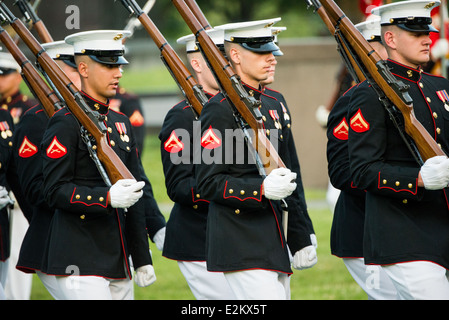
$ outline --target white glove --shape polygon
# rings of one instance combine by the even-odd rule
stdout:
[[[158,250],[162,251],[163,249],[165,239],[166,227],[164,227],[162,228],[156,232],[153,238],[153,240]]]
[[[1,186],[0,187],[0,210],[7,206],[8,204],[12,204],[14,203],[9,196],[9,193],[5,187]]]
[[[293,181],[296,179],[296,173],[291,172],[288,168],[276,168],[265,178],[263,182],[264,194],[266,198],[273,200],[280,200],[285,198],[292,194],[292,193],[296,188],[297,184]]]
[[[143,195],[142,189],[146,183],[142,181],[138,182],[133,179],[120,179],[111,187],[109,192],[110,196],[111,206],[114,208],[128,208],[135,204]]]
[[[323,105],[320,105],[317,109],[315,115],[317,121],[321,127],[326,128],[327,126],[329,114],[330,113],[328,109]]]
[[[438,39],[432,47],[431,52],[431,53],[433,60],[437,60],[443,58],[448,54],[449,50],[449,44],[447,39]]]
[[[449,159],[445,156],[436,156],[427,160],[421,168],[420,172],[424,185],[425,189],[431,190],[435,190],[442,189],[448,186],[449,180]]]
[[[305,269],[310,268],[316,264],[317,262],[317,255],[315,247],[312,245],[310,245],[296,252],[293,258],[293,267],[298,270],[302,270]]]
[[[311,242],[315,249],[317,249],[318,245],[317,240],[317,238],[315,234],[310,234],[310,236]]]
[[[156,281],[156,277],[154,269],[152,265],[145,265],[136,269],[135,280],[136,284],[140,287],[146,287],[152,284]]]

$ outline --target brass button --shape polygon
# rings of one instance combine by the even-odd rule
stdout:
[[[287,128],[290,128],[291,126],[291,124],[289,122],[287,125]]]
[[[438,118],[438,114],[435,112],[433,112],[433,116],[436,120]]]
[[[424,86],[422,82],[420,82],[419,85],[422,89]]]
[[[229,192],[231,194],[235,191],[233,189],[229,189],[228,193]]]
[[[84,214],[80,216],[80,219],[84,220],[85,219],[85,215]]]
[[[245,193],[244,189],[243,191],[242,189],[240,192],[241,195],[244,195]]]
[[[238,210],[237,208],[235,211],[235,214],[239,214],[240,212],[239,208]]]
[[[76,199],[80,199],[80,195],[76,195],[75,197]]]
[[[87,196],[87,200],[89,200],[89,201],[93,198],[90,196],[91,195]]]
[[[108,132],[111,133],[112,133],[112,128],[110,127],[108,127]]]
[[[128,146],[126,148],[128,152],[130,149],[130,147]]]
[[[383,181],[384,186],[386,183],[387,185],[387,180],[385,178]]]
[[[254,196],[257,196],[258,194],[257,190],[256,192],[255,190],[253,193]]]
[[[110,146],[115,146],[115,143],[112,139],[110,143],[112,145]]]
[[[397,180],[395,183],[396,186],[399,186],[400,184],[399,180],[398,182]]]
[[[200,198],[200,194],[196,194],[196,198]]]
[[[197,209],[198,207],[198,205],[193,205],[193,209]]]
[[[101,202],[105,201],[104,200],[104,197],[100,197],[99,200]]]
[[[265,123],[266,119],[266,118],[263,114],[262,119]]]
[[[405,198],[402,202],[405,204],[409,203],[408,202],[407,198],[406,200]]]
[[[266,135],[269,135],[270,134],[270,130],[268,128],[266,131]]]
[[[439,128],[436,129],[437,134],[441,134],[441,129]]]
[[[431,103],[431,99],[428,97],[425,99],[430,103]]]
[[[413,184],[411,183],[409,183],[408,186],[409,188],[413,188]]]

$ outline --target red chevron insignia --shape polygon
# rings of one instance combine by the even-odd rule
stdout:
[[[355,115],[350,119],[350,123],[351,129],[355,131],[356,132],[360,133],[368,131],[370,127],[369,123],[366,121],[362,114],[361,110],[359,109]]]
[[[348,140],[348,130],[349,128],[345,118],[343,118],[341,122],[334,128],[333,133],[336,138],[340,140]]]
[[[176,153],[182,150],[183,150],[184,146],[183,142],[179,140],[174,130],[173,130],[171,134],[164,144],[164,148],[167,152],[172,153]]]
[[[55,159],[63,157],[67,152],[67,148],[58,141],[56,135],[53,140],[49,146],[46,151],[47,157]]]
[[[36,154],[38,152],[38,148],[28,140],[29,139],[25,136],[21,145],[18,152],[19,156],[23,158],[27,158],[32,156]]]
[[[209,149],[213,149],[218,147],[221,146],[221,140],[216,134],[211,126],[209,128],[204,134],[201,139],[201,146],[204,148]]]

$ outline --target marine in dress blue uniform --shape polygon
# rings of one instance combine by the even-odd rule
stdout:
[[[127,287],[127,279],[132,279],[130,259],[136,271],[136,280],[139,285],[150,285],[155,279],[148,244],[148,237],[145,222],[144,204],[141,200],[143,183],[124,180],[119,180],[111,187],[106,184],[94,163],[90,158],[87,148],[80,135],[80,126],[72,114],[64,108],[54,114],[50,120],[42,141],[43,159],[43,187],[45,198],[49,206],[55,209],[51,225],[42,271],[49,274],[65,276],[75,273],[78,277],[77,281],[81,282],[78,289],[66,288],[60,282],[60,287],[65,298],[102,299],[115,298],[103,288],[105,281],[110,285],[117,284],[121,280],[123,287]],[[120,77],[118,66],[128,63],[123,56],[122,38],[129,35],[126,31],[108,30],[97,30],[78,33],[67,37],[65,41],[74,46],[75,57],[82,80],[82,89],[86,88],[98,96],[101,101],[82,91],[83,96],[89,107],[104,115],[104,124],[108,128],[107,141],[135,178],[141,179],[141,166],[136,145],[136,141],[128,117],[109,109],[107,95],[113,96],[115,92],[97,92],[83,82],[84,73],[80,70],[82,62],[87,69],[90,62],[94,67],[111,69]]]
[[[449,230],[448,205],[445,187],[449,179],[446,168],[448,163],[446,157],[435,157],[430,159],[422,166],[416,161],[401,138],[374,91],[367,82],[363,82],[352,93],[349,109],[349,138],[348,148],[352,178],[355,186],[366,191],[366,203],[363,254],[367,264],[381,265],[395,285],[401,299],[449,299],[449,284],[445,275],[449,264],[449,241],[447,234]],[[373,9],[372,13],[381,16],[382,40],[389,56],[387,63],[393,75],[410,86],[409,93],[413,101],[414,114],[424,127],[443,149],[447,152],[449,145],[446,129],[446,119],[449,114],[445,107],[447,103],[444,98],[449,87],[449,80],[422,72],[419,65],[429,60],[427,49],[430,45],[429,33],[436,30],[431,26],[430,10],[440,1],[433,2],[417,0],[394,3]]]
[[[367,294],[370,300],[387,299],[395,299],[397,295],[396,290],[384,271],[376,266],[371,266],[369,271],[365,265],[363,257],[363,241],[365,214],[365,191],[356,187],[352,181],[351,176],[347,174],[350,169],[350,165],[348,153],[348,108],[352,92],[356,89],[357,85],[351,88],[339,98],[329,114],[327,130],[327,136],[328,140],[327,147],[328,171],[330,181],[335,188],[341,190],[335,206],[331,231],[331,253],[342,259],[348,270],[355,280]],[[380,17],[371,16],[367,21],[357,24],[356,27],[381,57],[387,58],[386,52],[381,42],[380,33]],[[378,285],[367,287],[371,283],[369,279],[375,271],[379,278]]]
[[[288,246],[282,228],[282,213],[280,202],[268,199],[281,199],[291,195],[297,185],[290,180],[297,176],[288,169],[271,172],[266,178],[261,176],[242,138],[242,133],[234,118],[233,112],[224,95],[220,93],[211,98],[204,108],[200,117],[202,130],[202,163],[196,167],[196,178],[201,195],[210,201],[206,236],[207,262],[208,270],[224,272],[226,277],[238,299],[289,299],[288,276],[292,273]],[[274,44],[271,27],[277,20],[246,22],[235,25],[225,25],[225,46],[227,58],[231,61],[234,51],[226,49],[227,45],[249,51],[254,58],[267,59],[263,64],[270,64],[274,57],[272,53],[280,49]],[[265,99],[258,88],[260,81],[269,77],[267,73],[262,77],[251,75],[251,83],[244,83],[243,88],[251,95],[264,103]],[[307,230],[300,239],[301,249],[311,245],[310,235]],[[272,177],[279,177],[285,174],[283,183],[270,185]],[[246,74],[236,69],[243,82]],[[270,191],[274,189],[282,193],[275,196]],[[228,137],[229,130],[237,134]],[[253,56],[254,52],[258,52],[261,56]]]
[[[199,300],[227,300],[235,298],[222,273],[207,271],[206,260],[206,230],[209,201],[203,198],[198,189],[195,179],[194,155],[196,147],[200,145],[201,131],[197,113],[184,99],[168,111],[159,136],[161,143],[161,154],[167,192],[174,205],[170,213],[170,217],[167,223],[167,233],[163,253],[164,257],[176,260],[195,298]],[[218,86],[199,49],[195,42],[195,38],[192,34],[177,39],[178,43],[185,45],[187,58],[198,82],[209,99],[218,92]],[[223,47],[223,30],[211,30],[207,32],[219,49]]]

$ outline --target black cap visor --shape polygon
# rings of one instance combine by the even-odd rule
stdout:
[[[236,37],[232,39],[232,42],[237,43],[241,45],[245,48],[253,52],[260,53],[266,53],[270,52],[275,53],[273,52],[280,51],[280,49],[274,42],[274,37],[247,38],[240,38]]]
[[[434,32],[439,33],[439,31],[431,25],[429,24],[410,24],[406,23],[404,24],[397,24],[398,27],[404,30],[412,32]]]
[[[436,28],[431,25],[432,21],[432,18],[426,17],[414,17],[412,18],[399,18],[393,19],[391,23],[382,25],[396,25],[400,28],[407,31],[414,32],[439,32]]]
[[[93,60],[97,62],[102,64],[113,65],[124,65],[128,64],[128,61],[123,57],[124,51],[122,50],[110,50],[112,51],[104,50],[84,50],[84,52],[82,53],[75,53],[75,55],[87,55]]]

